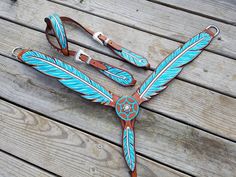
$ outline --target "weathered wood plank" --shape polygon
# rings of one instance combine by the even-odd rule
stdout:
[[[53,79],[43,75],[20,63],[4,57],[0,57],[0,70],[1,74],[0,81],[0,96],[36,111],[40,112],[53,118],[95,134],[117,144],[121,144],[120,138],[121,134],[119,122],[115,117],[114,110],[85,100],[80,97],[74,92],[70,91]],[[136,150],[140,153],[164,163],[170,165],[197,176],[234,176],[235,172],[235,144],[186,125],[177,122],[152,112],[142,109],[138,119],[136,128],[137,146]],[[227,114],[222,116],[220,122],[216,114],[221,114],[222,109],[231,109],[229,108],[216,106],[216,110],[212,108],[219,96],[212,92],[202,94],[200,93],[206,89],[194,90],[199,87],[193,87],[189,84],[193,94],[199,97],[202,102],[210,96],[214,97],[208,110],[204,111],[210,116],[202,119],[197,111],[188,117],[191,123],[192,119],[198,122],[198,126],[202,126],[205,121],[209,121],[207,126],[215,126],[214,122],[222,124],[216,124],[217,128],[213,131],[224,131],[231,136],[235,136],[234,129],[234,119],[230,120]],[[199,109],[195,102],[190,97],[188,102],[180,102],[182,98],[178,98],[177,103],[173,105],[169,103],[167,113],[182,109],[182,111],[195,109]],[[184,86],[182,81],[172,83],[176,90],[169,95],[163,93],[169,101],[176,94],[180,93],[184,94],[188,84]],[[97,80],[107,86],[111,86],[112,91],[126,94],[129,90],[121,89],[117,86],[113,88],[109,82],[104,82],[104,77],[95,76]],[[6,44],[9,48],[4,53],[9,53],[12,45],[19,43],[24,43],[23,40],[16,40],[11,43]],[[39,48],[44,48],[43,44],[40,42],[33,46]],[[39,35],[35,32],[34,38],[36,41],[37,36],[41,39],[43,34]],[[90,75],[94,76],[98,73],[90,71]],[[181,118],[185,113],[176,113]],[[221,96],[228,101],[232,100],[227,97]],[[204,107],[200,101],[197,105]],[[236,105],[233,101],[231,106]],[[216,111],[216,113],[212,112],[212,116],[210,111]],[[226,168],[221,169],[222,165]]]
[[[131,1],[127,0],[122,0],[118,1],[114,0],[87,0],[80,2],[81,1],[65,0],[51,0],[53,1],[72,6],[74,8],[80,9],[87,12],[98,15],[105,18],[109,19],[146,31],[169,38],[180,41],[185,41],[189,38],[198,33],[207,26],[211,24],[217,25],[221,30],[220,40],[217,41],[217,43],[213,43],[207,48],[215,52],[223,54],[231,57],[236,58],[236,47],[235,49],[236,39],[235,35],[236,30],[235,26],[230,25],[210,19],[202,17],[189,13],[171,8],[165,7],[165,6],[142,0],[135,0]]]
[[[94,174],[110,176],[117,174],[117,176],[128,176],[126,167],[123,162],[122,154],[120,149],[110,144],[76,130],[70,128],[27,111],[21,109],[8,103],[1,101],[0,106],[1,122],[0,147],[31,162],[63,176],[90,176]],[[198,176],[235,176],[236,169],[234,168],[236,164],[236,144],[213,136],[193,128],[170,120],[149,111],[143,110],[143,119],[138,122],[136,127],[137,143],[137,150],[141,151],[147,155],[174,166],[190,172]],[[93,129],[93,133],[98,133],[98,127],[111,140],[120,143],[120,129],[117,125],[118,121],[113,119],[114,115],[110,110],[103,112],[94,104],[82,109],[76,117],[71,117],[70,114],[67,115],[71,120],[66,122],[76,122],[73,126],[83,125],[82,119],[88,116],[92,116],[92,122],[84,121]],[[179,176],[183,175],[169,169],[147,161],[139,156],[139,163],[138,167],[140,176]],[[52,109],[52,105],[46,104]]]
[[[39,169],[28,164],[2,152],[0,152],[0,176],[3,177],[55,177],[55,176]],[[0,145],[2,143],[1,141]],[[0,126],[1,128],[1,124]]]
[[[15,106],[11,104],[0,100],[0,113],[1,117],[0,122],[0,128],[1,132],[0,137],[0,148],[5,150],[35,164],[53,172],[61,176],[68,177],[89,177],[93,176],[100,177],[126,177],[130,176],[122,157],[121,148],[84,133],[38,115]],[[148,177],[161,176],[173,177],[182,176],[188,176],[159,164],[150,161],[139,156],[138,171],[140,176]],[[28,176],[33,173],[31,169],[28,171],[24,171],[28,168],[22,168],[20,172],[18,164],[14,164],[11,173],[16,173]],[[7,167],[4,163],[0,161],[0,168],[2,165]],[[40,176],[38,171],[34,171]],[[2,170],[1,168],[0,175]]]
[[[176,80],[170,86],[167,90],[144,105],[146,107],[165,114],[175,118],[189,123],[215,133],[236,140],[236,131],[234,128],[236,124],[236,120],[234,118],[236,114],[235,110],[236,100],[226,96],[180,81]],[[1,47],[0,52],[10,56],[10,53],[13,47],[21,45],[27,46],[30,40],[32,44],[31,48],[39,49],[47,53],[54,50],[47,47],[48,45],[46,40],[42,40],[44,34],[7,22],[4,22],[4,26],[7,27],[6,30],[2,30],[1,36],[7,35],[10,37],[1,39],[0,42]],[[133,93],[138,86],[147,76],[151,72],[142,72],[132,69],[133,72],[138,80],[138,82],[135,88],[124,88],[110,81],[102,75],[98,75],[96,71],[92,70],[84,66],[82,70],[114,92],[120,95],[129,95]],[[105,61],[115,62],[117,63],[111,63],[117,66],[126,66],[124,63],[110,59],[111,58],[95,53],[89,51],[88,53],[92,53]],[[9,68],[3,68],[2,72],[8,72],[12,70],[10,65]],[[11,94],[7,99],[14,99]],[[27,35],[23,37],[19,37],[22,33]],[[34,82],[38,83],[38,78]],[[73,49],[76,46],[71,45]],[[190,65],[194,65],[193,61]],[[10,85],[9,85],[9,87],[15,87]],[[5,84],[5,81],[1,82]]]
[[[151,1],[171,6],[174,8],[178,8],[182,9],[198,14],[202,15],[207,16],[214,19],[220,20],[227,23],[231,24],[236,25],[236,11],[235,13],[236,5],[235,0],[187,0],[151,0]]]
[[[147,56],[152,66],[156,66],[160,61],[180,45],[180,44],[169,40],[136,30],[96,17],[46,1],[41,2],[32,0],[29,1],[23,0],[12,6],[9,1],[0,2],[3,4],[0,13],[4,17],[44,30],[45,28],[44,17],[56,11],[60,14],[72,17],[80,22],[89,26],[96,30],[100,30],[106,32],[110,32],[111,36],[117,41],[120,41],[122,44],[139,53]],[[217,91],[236,97],[236,76],[234,71],[236,67],[236,63],[235,60],[227,60],[227,58],[209,52],[205,52],[193,63],[185,68],[184,72],[180,76],[180,78]],[[99,45],[83,33],[78,33],[78,30],[69,28],[67,33],[68,37],[77,40],[78,35],[78,41],[88,46],[91,46],[97,50],[112,55],[114,54],[106,48]],[[120,36],[129,36],[121,39]],[[128,68],[134,70],[133,66]],[[218,43],[218,41],[213,41],[213,43]],[[23,10],[27,7],[27,11]],[[32,41],[30,45],[34,45]],[[226,74],[218,74],[220,73],[228,73]],[[140,35],[140,38],[135,37]]]

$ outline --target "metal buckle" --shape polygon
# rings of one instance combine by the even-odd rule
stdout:
[[[13,57],[17,58],[16,51],[18,50],[22,50],[24,48],[20,47],[16,47],[11,51],[13,52],[11,52]]]
[[[86,53],[82,50],[81,49],[76,53],[75,60],[74,58],[75,62],[85,63],[85,62],[81,60],[80,58],[81,54],[82,54],[88,57],[88,60],[86,62],[88,64],[89,64],[92,58]]]
[[[98,37],[99,35],[103,35],[103,33],[101,32],[95,32],[93,35],[93,39],[102,45],[104,45],[104,42],[99,39]]]
[[[216,31],[214,35],[214,37],[218,35],[220,32],[219,28],[217,26],[213,25],[209,25],[206,29],[208,29],[212,28]]]

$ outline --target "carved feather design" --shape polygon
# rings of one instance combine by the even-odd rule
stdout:
[[[123,135],[123,149],[126,162],[131,171],[134,171],[135,167],[135,157],[134,140],[134,134],[133,130],[129,127],[128,126],[125,130],[124,128]]]
[[[93,100],[95,102],[99,102],[103,104],[109,105],[113,101],[113,97],[111,93],[97,83],[92,80],[83,73],[71,66],[59,60],[45,55],[39,52],[29,50],[31,51],[27,51],[22,55],[21,60],[25,63],[32,66],[33,67],[37,70],[47,75],[57,78],[62,84],[71,89],[82,94],[82,98],[83,97],[89,100]]]
[[[202,32],[192,38],[181,47],[176,50],[165,59],[160,64],[155,70],[145,81],[136,92],[134,95],[138,96],[140,100],[145,101],[149,99],[163,90],[167,87],[166,84],[176,77],[181,71],[184,65],[185,65],[190,62],[198,56],[202,51],[202,49],[208,45],[212,39],[212,36],[206,32]]]
[[[111,66],[106,64],[103,65],[105,65],[107,69],[105,70],[98,70],[101,72],[105,75],[113,80],[118,83],[125,86],[134,85],[135,81],[132,75],[128,72],[124,70],[120,69],[116,67]]]
[[[131,51],[124,48],[122,48],[121,51],[116,50],[112,49],[114,52],[122,58],[134,65],[140,67],[149,67],[149,64],[147,59],[135,53],[134,53]]]
[[[67,41],[65,32],[62,22],[60,18],[57,14],[53,14],[49,16],[48,19],[50,20],[55,33],[55,34],[59,40],[60,44],[62,46],[62,50],[63,49],[67,48]]]

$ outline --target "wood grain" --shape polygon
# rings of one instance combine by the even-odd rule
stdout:
[[[231,98],[181,81],[175,80],[166,91],[151,100],[151,101],[142,105],[145,107],[157,111],[172,117],[212,132],[234,140],[236,139],[236,131],[234,128],[236,125],[236,121],[234,118],[236,114],[235,110],[236,100]],[[8,22],[2,22],[7,29],[2,28],[3,32],[1,36],[7,35],[10,37],[1,39],[1,45],[0,52],[10,56],[11,51],[13,47],[21,45],[27,46],[31,40],[31,48],[38,49],[50,54],[53,50],[49,48],[46,40],[42,40],[44,34],[18,26]],[[126,88],[119,86],[113,82],[110,81],[102,75],[98,75],[97,71],[91,70],[91,68],[80,65],[80,69],[100,83],[110,89],[111,91],[120,95],[129,95],[133,93],[141,82],[148,76],[150,72],[141,72],[130,68],[137,78],[138,82],[135,88]],[[103,55],[99,55],[96,53],[91,54],[105,60],[103,61],[114,62],[118,62],[112,64],[123,67],[125,64],[111,59]],[[12,95],[4,95],[5,91],[2,92],[3,97],[9,100],[13,100],[21,104],[21,102]],[[39,86],[37,83],[43,78],[39,77],[35,77],[33,73],[29,78],[34,83]],[[10,71],[13,72],[11,66],[2,67],[3,74]],[[15,86],[12,86],[10,82],[9,89],[14,90]],[[32,107],[32,105],[28,104],[24,101],[26,107]],[[25,88],[22,91],[27,93],[29,89]],[[74,64],[71,60],[63,58],[67,61]],[[5,83],[8,81],[3,79],[1,83]],[[9,79],[13,81],[17,78],[12,77],[14,78]],[[21,33],[29,35],[23,36],[22,37]],[[72,49],[77,47],[71,45]],[[39,87],[44,88],[44,84]],[[33,81],[31,77],[36,78]],[[190,65],[194,65],[193,61]],[[92,53],[89,50],[88,53]],[[40,96],[38,99],[42,99]],[[67,107],[64,104],[63,107]],[[25,73],[23,75],[27,74],[29,73]],[[18,38],[18,40],[14,39]]]
[[[22,161],[15,158],[2,152],[0,152],[0,176],[3,177],[55,177],[55,176],[39,169]],[[0,127],[2,127],[1,124]]]
[[[0,81],[0,96],[6,99],[28,108],[36,111],[60,121],[94,134],[117,144],[121,145],[121,131],[119,122],[116,118],[114,110],[85,100],[78,96],[78,94],[67,89],[55,80],[47,77],[29,67],[8,58],[0,57],[0,70],[1,74]],[[183,124],[147,110],[141,109],[136,126],[136,149],[138,153],[145,154],[145,156],[156,160],[187,172],[196,176],[234,176],[235,172],[236,159],[235,154],[236,147],[235,143],[219,138],[197,129]],[[227,115],[220,118],[226,118],[226,120],[219,125],[215,131],[220,131],[217,129],[222,129],[221,125],[230,127],[230,125],[226,125],[227,121]],[[190,105],[190,103],[180,103],[184,106],[179,108],[186,109],[195,109],[195,108],[185,106],[185,104]],[[204,124],[204,120],[214,119],[206,116],[199,125]],[[177,84],[175,84],[175,89],[182,88]],[[192,115],[191,119],[195,119],[196,115]],[[235,135],[232,128],[230,134]],[[216,112],[221,114],[221,109]],[[210,107],[206,112],[211,111]],[[184,93],[186,88],[181,91]],[[108,86],[107,82],[103,84]],[[223,170],[220,168],[224,166]],[[211,105],[214,105],[212,101]]]
[[[0,11],[0,15],[15,21],[20,22],[41,30],[45,30],[45,24],[43,20],[46,16],[55,12],[59,13],[61,15],[65,15],[73,18],[95,30],[100,30],[108,34],[111,38],[125,46],[147,57],[152,65],[154,67],[180,45],[180,44],[163,38],[146,33],[106,20],[69,8],[58,5],[47,1],[23,0],[19,1],[15,4],[11,4],[10,1],[5,1],[1,2],[2,11]],[[209,52],[204,52],[192,64],[187,66],[184,71],[180,76],[181,79],[224,93],[231,96],[236,97],[236,77],[235,72],[236,64],[235,60],[228,59],[219,55],[213,54]],[[78,41],[84,45],[104,53],[115,56],[112,52],[105,47],[99,45],[84,33],[79,33],[75,28],[69,28],[67,31],[67,36],[71,39]],[[128,65],[127,69],[132,71],[138,69]],[[211,44],[215,43],[219,45],[219,41],[215,40]],[[19,33],[21,32],[14,29],[14,33]],[[33,45],[33,42],[31,42],[28,46]],[[122,67],[127,65],[124,62]],[[109,62],[114,62],[110,58]],[[27,8],[27,11],[23,10]],[[5,28],[10,28],[6,26]],[[127,37],[120,37],[125,36]]]
[[[235,13],[236,5],[235,0],[196,0],[198,1],[192,0],[151,0],[151,1],[163,4],[170,6],[174,8],[179,8],[191,12],[209,17],[214,19],[221,20],[224,22],[234,25],[236,25],[236,11]]]
[[[92,177],[130,177],[129,173],[123,158],[121,148],[69,127],[15,106],[11,104],[0,100],[0,143],[0,148],[8,151],[13,154],[64,177]],[[165,176],[167,177],[188,176],[164,166],[148,160],[142,157],[138,156],[138,172],[140,176],[147,177],[158,177]],[[27,176],[31,173],[33,174],[32,169],[25,171],[27,168],[23,166],[19,170],[19,164],[12,164],[12,173],[18,173]],[[7,167],[6,163],[0,161],[0,166]],[[38,170],[35,170],[36,173],[40,176]],[[0,173],[1,175],[2,170],[1,168]]]
[[[109,175],[116,170],[122,174],[122,170],[127,170],[123,163],[118,163],[122,158],[119,148],[115,146],[114,150],[107,150],[106,147],[112,145],[86,134],[32,113],[21,109],[3,101],[1,112],[5,115],[0,117],[1,125],[0,131],[1,143],[4,142],[4,147],[9,151],[27,159],[38,165],[62,174],[81,174],[77,168],[83,166],[79,170],[83,170],[82,174],[95,175],[99,172],[101,174],[107,172],[107,168],[115,161],[116,169],[108,169]],[[182,170],[195,176],[235,176],[236,156],[236,144],[231,142],[183,124],[142,108],[136,125],[137,147],[138,153],[145,156]],[[119,121],[115,117],[114,111],[109,108],[105,109],[101,106],[81,99],[77,94],[67,89],[54,80],[43,75],[17,62],[1,56],[0,61],[0,97],[41,113],[55,119],[96,135],[119,145],[121,135]],[[148,103],[144,104],[146,108],[154,110],[221,135],[235,140],[235,99],[180,81],[175,81],[168,90]],[[44,1],[19,1],[14,5],[0,6],[4,9],[0,12],[2,16],[21,23],[32,24],[32,27],[42,30],[44,23],[41,19],[49,14],[45,14],[57,10],[70,15],[81,14],[77,19],[81,18],[85,23],[88,16],[92,17],[91,24],[93,29],[93,23],[97,25],[97,19],[103,20],[94,16],[84,14],[68,8],[51,3]],[[45,52],[52,51],[44,39],[44,34],[8,23],[5,20],[0,30],[2,35],[0,52],[9,56],[11,49],[18,45],[30,46]],[[104,81],[104,77],[83,66],[84,71],[108,87],[113,91],[120,94],[128,94],[134,89],[124,89],[110,82]],[[96,155],[92,157],[92,165],[78,163],[81,158],[84,162],[88,158],[83,153],[91,152],[90,148],[82,149],[82,156],[76,146],[82,141],[96,144],[90,147],[95,147],[94,151]],[[120,155],[111,158],[111,164],[102,161],[96,162],[97,158],[102,157],[97,155],[97,142],[105,143],[105,153],[109,152]],[[159,165],[147,175],[174,176],[183,175]],[[135,34],[150,35],[134,29],[128,33],[132,36],[123,40],[130,42]],[[103,55],[89,51],[93,55],[101,57],[106,61],[117,62],[117,66],[123,64]],[[120,34],[127,33],[129,28],[118,24],[115,29],[123,29],[124,32],[116,34],[118,40]],[[138,73],[132,70],[141,82],[149,72]],[[140,163],[140,170],[149,168],[149,162],[144,161],[145,167],[141,166],[143,158]],[[29,2],[36,2],[31,5],[33,10],[24,6]],[[36,8],[45,8],[45,11],[39,12]],[[104,20],[108,25],[115,23]],[[105,171],[99,170],[101,165]],[[29,10],[28,16],[24,12]],[[86,45],[90,43],[94,46],[93,42],[85,43]],[[72,48],[78,47],[72,44]],[[222,63],[226,61],[223,57]],[[22,139],[27,142],[22,143]],[[21,7],[21,11],[17,8]],[[127,175],[127,171],[123,172]],[[10,14],[9,7],[12,13]]]
[[[217,26],[221,29],[221,33],[219,39],[217,43],[213,43],[208,47],[211,51],[235,58],[236,58],[236,48],[235,50],[236,39],[235,35],[236,30],[235,26],[230,25],[217,21],[207,18],[199,16],[176,9],[170,8],[165,6],[142,0],[135,0],[131,1],[127,0],[122,0],[118,1],[114,0],[87,0],[80,3],[80,1],[68,0],[51,0],[55,2],[59,2],[90,13],[130,26],[155,34],[176,40],[181,41],[185,41],[202,30],[209,25],[213,24]],[[234,19],[235,17],[235,11],[234,13]]]

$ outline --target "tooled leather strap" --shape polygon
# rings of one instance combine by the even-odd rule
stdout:
[[[92,58],[87,54],[81,50],[77,51],[69,50],[67,37],[66,36],[65,28],[64,27],[63,22],[71,23],[75,24],[83,29],[87,32],[92,35],[93,33],[92,31],[82,26],[78,23],[71,19],[67,17],[59,17],[58,15],[54,14],[52,15],[51,15],[47,18],[45,18],[45,22],[47,23],[46,32],[46,36],[48,41],[51,45],[53,47],[59,52],[66,56],[75,56],[75,61],[78,62],[83,62],[88,64],[94,67],[109,78],[120,84],[124,86],[131,86],[133,85],[137,82],[129,72],[125,70],[97,60]],[[55,35],[59,46],[58,48],[50,39],[49,36],[50,34]]]
[[[102,33],[100,32],[95,32],[84,26],[72,19],[68,17],[60,17],[57,15],[52,15],[47,18],[44,19],[47,24],[46,32],[47,38],[52,46],[58,50],[60,52],[67,56],[70,55],[70,51],[68,49],[68,43],[64,44],[63,40],[59,38],[59,35],[60,31],[56,32],[53,28],[51,23],[56,20],[59,21],[64,22],[59,25],[61,25],[63,29],[65,34],[64,38],[67,39],[63,24],[64,23],[70,23],[79,27],[92,36],[92,38],[102,45],[103,45],[109,48],[117,55],[122,59],[138,67],[149,68],[150,66],[147,59],[123,47],[118,44],[110,39]],[[60,46],[60,48],[56,47],[52,42],[50,42],[48,35],[51,30],[53,30],[57,37],[58,42]]]

